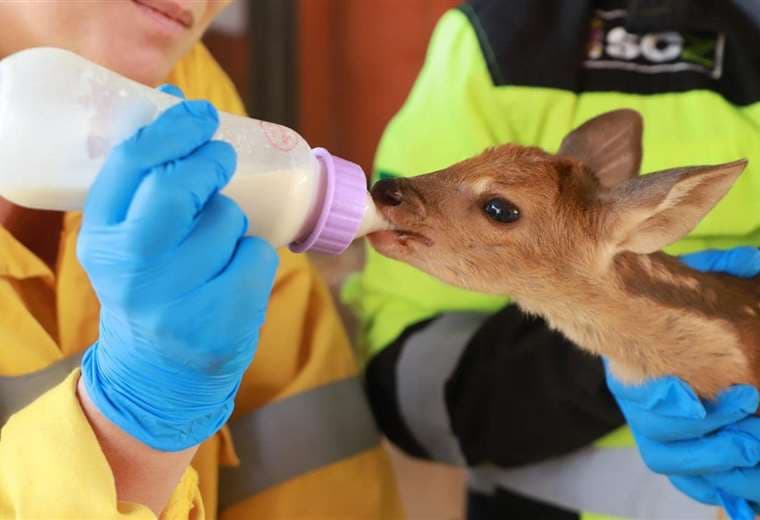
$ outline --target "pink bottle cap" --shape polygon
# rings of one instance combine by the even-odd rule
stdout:
[[[316,148],[311,151],[322,165],[326,178],[326,187],[322,203],[322,208],[312,232],[304,239],[290,245],[291,251],[299,253],[309,251],[338,255],[345,251],[355,238],[366,210],[367,196],[367,181],[363,169],[356,164],[332,155],[325,148]]]

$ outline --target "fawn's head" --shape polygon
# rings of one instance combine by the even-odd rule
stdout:
[[[717,166],[685,167],[638,177],[641,160],[642,119],[636,111],[617,110],[592,119],[566,136],[556,156],[535,148],[506,144],[440,171],[414,178],[379,181],[371,191],[381,213],[389,220],[394,230],[371,234],[370,241],[381,254],[406,262],[450,284],[478,291],[517,296],[549,287],[568,278],[593,277],[605,269],[619,252],[653,253],[686,235],[728,191],[746,166],[746,160]]]

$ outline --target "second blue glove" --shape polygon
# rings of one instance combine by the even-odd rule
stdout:
[[[760,420],[754,414],[760,402],[758,390],[749,386],[737,386],[726,390],[713,402],[703,402],[684,381],[674,377],[665,377],[651,380],[640,386],[626,386],[617,381],[607,370],[607,383],[621,408],[634,435],[643,458],[653,471],[667,475],[676,487],[699,502],[723,506],[733,519],[749,519],[754,517],[753,509],[760,511]],[[705,251],[684,257],[683,261],[693,268],[705,271],[717,271],[736,276],[752,277],[760,274],[760,251],[752,247],[742,247],[727,251]]]

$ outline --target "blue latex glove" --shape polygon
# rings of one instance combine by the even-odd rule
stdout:
[[[218,114],[212,105],[204,101],[182,101],[113,150],[88,195],[77,252],[101,303],[99,340],[86,352],[82,362],[83,380],[90,397],[101,413],[128,433],[157,450],[178,451],[200,443],[222,427],[231,414],[241,379],[253,358],[277,266],[277,254],[264,240],[244,237],[248,221],[236,203],[218,192],[228,183],[236,167],[236,155],[230,144],[211,140],[218,127]]]
[[[665,377],[651,380],[640,386],[624,386],[607,370],[607,384],[618,402],[635,437],[644,461],[655,472],[667,475],[675,486],[689,496],[703,503],[723,506],[732,519],[754,519],[754,511],[760,512],[760,418],[753,415],[760,402],[760,392],[751,386],[737,386],[727,389],[713,402],[701,401],[684,381],[674,377]],[[692,268],[704,271],[717,271],[744,277],[752,277],[760,274],[760,250],[750,247],[744,247],[726,251],[705,251],[684,257],[683,261]]]
[[[745,278],[752,278],[760,274],[760,249],[749,246],[744,246],[725,251],[719,250],[708,250],[683,256],[681,259],[685,264],[694,269],[704,272],[719,272]]]

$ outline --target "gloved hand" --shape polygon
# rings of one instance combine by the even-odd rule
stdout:
[[[752,386],[737,386],[727,389],[713,402],[702,401],[684,381],[674,377],[664,377],[649,381],[639,386],[624,386],[607,369],[607,383],[621,408],[633,433],[644,461],[654,471],[668,476],[672,483],[684,493],[703,503],[723,506],[732,519],[753,519],[754,512],[760,512],[760,417],[753,416],[760,402],[760,393]],[[728,251],[707,251],[686,256],[682,260],[692,268],[704,271],[718,271],[737,276],[752,277],[760,274],[760,250],[748,246]]]
[[[254,355],[277,265],[277,254],[264,240],[244,237],[248,220],[234,201],[218,193],[231,178],[236,166],[235,152],[229,144],[211,139],[218,127],[218,112],[206,101],[181,101],[113,150],[88,194],[78,245],[78,256],[91,281],[101,305],[99,340],[86,352],[82,362],[82,379],[92,401],[103,415],[131,435],[157,450],[178,451],[198,444],[220,429],[230,416],[241,379]]]
[[[687,255],[681,257],[681,261],[693,269],[704,272],[718,272],[744,278],[752,278],[760,274],[760,249],[749,246],[744,246],[725,251],[721,250],[707,250]]]

